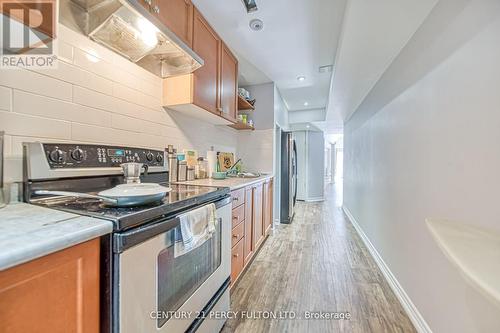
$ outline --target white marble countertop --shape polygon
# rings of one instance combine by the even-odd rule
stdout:
[[[194,181],[179,182],[179,184],[183,184],[203,186],[218,187],[228,187],[232,190],[234,190],[251,185],[273,178],[272,173],[267,175],[263,175],[259,177],[255,178],[245,178],[229,177],[225,179],[221,180],[214,179],[210,178],[193,180]]]
[[[24,203],[14,203],[0,209],[0,271],[34,259],[72,246],[97,237],[110,233],[113,227],[112,222],[78,215],[41,207]]]

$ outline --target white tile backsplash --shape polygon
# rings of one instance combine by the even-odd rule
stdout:
[[[12,108],[11,104],[12,96],[12,89],[4,87],[0,87],[0,110],[6,111],[10,111]]]
[[[162,91],[162,80],[156,76],[80,34],[60,25],[58,55],[60,61],[57,69],[33,70],[0,70],[0,130],[6,131],[5,150],[7,162],[5,178],[7,182],[22,180],[22,141],[70,142],[127,145],[162,149],[172,143],[181,151],[186,148],[198,149],[202,155],[213,145],[216,150],[236,152],[237,140],[237,132],[224,126],[216,126],[164,109],[161,105]]]
[[[47,138],[70,139],[71,135],[71,124],[70,122],[26,115],[12,112],[4,112],[0,111],[0,126],[8,135],[17,135],[41,137]]]
[[[2,69],[0,77],[0,86],[2,86],[35,93],[64,100],[71,101],[72,97],[72,85],[67,82],[49,77],[35,72],[22,69]]]
[[[20,113],[29,114],[42,117],[54,119],[64,120],[81,123],[91,124],[111,127],[111,113],[106,111],[101,110],[73,103],[33,94],[21,91],[15,90],[13,100],[14,107],[13,112]]]
[[[116,99],[112,96],[98,92],[90,90],[86,88],[78,86],[73,86],[73,102],[79,104],[88,106],[108,111],[114,111],[116,108]]]

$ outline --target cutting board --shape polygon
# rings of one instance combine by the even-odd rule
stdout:
[[[218,160],[221,173],[222,172],[226,172],[234,163],[234,154],[232,153],[219,152],[218,155]]]

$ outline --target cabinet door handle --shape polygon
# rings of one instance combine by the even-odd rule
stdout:
[[[233,216],[233,220],[239,220],[239,216]]]
[[[158,6],[156,4],[153,8],[154,13],[159,14],[160,12],[160,10]]]
[[[238,234],[234,235],[233,233],[233,238],[238,238],[241,236]]]
[[[239,254],[234,254],[233,257],[238,258],[239,256]]]
[[[237,197],[233,197],[233,201],[239,201],[239,198]]]
[[[152,4],[152,0],[144,0],[146,4],[148,4],[150,7]]]

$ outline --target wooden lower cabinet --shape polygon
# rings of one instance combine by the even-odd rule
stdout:
[[[264,240],[265,235],[264,231],[263,218],[263,184],[261,183],[253,186],[253,234],[254,238],[253,242],[254,244],[254,248],[257,249],[261,244]]]
[[[252,257],[254,252],[253,233],[253,191],[252,187],[245,188],[245,222],[244,220],[245,228],[245,234],[244,238],[245,242],[244,247],[244,259],[245,265],[250,261]]]
[[[0,333],[16,333],[37,332],[64,333],[73,332],[84,333],[99,332],[99,255],[100,243],[98,238],[0,272]]]
[[[264,194],[263,206],[264,214],[263,212],[264,233],[267,237],[272,229],[273,219],[273,180],[271,179],[264,183],[264,190],[263,188]]]
[[[236,190],[231,193],[233,200],[232,258],[231,281],[235,282],[245,267],[250,263],[253,256],[262,244],[272,228],[273,204],[273,193],[272,188],[273,184],[272,179],[249,186],[243,189]],[[240,222],[242,213],[244,213],[244,217],[242,222]]]
[[[231,280],[233,283],[237,279],[244,267],[244,260],[243,256],[244,256],[243,250],[244,244],[244,240],[242,239],[232,248],[231,255]]]

